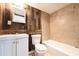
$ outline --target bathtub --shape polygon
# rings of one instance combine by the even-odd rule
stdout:
[[[44,41],[43,44],[45,44],[47,48],[47,53],[46,51],[45,56],[79,56],[79,49],[67,44],[62,43],[54,40],[46,40],[48,41]]]

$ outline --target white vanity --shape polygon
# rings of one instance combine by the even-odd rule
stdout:
[[[29,38],[28,34],[9,34],[7,35],[0,35],[0,56],[28,56],[28,36]]]

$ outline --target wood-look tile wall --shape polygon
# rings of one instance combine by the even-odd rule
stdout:
[[[2,12],[3,14],[4,6],[3,8],[4,4],[2,3],[0,3],[0,29],[0,33],[4,32],[2,30],[2,16],[1,15],[3,15]]]
[[[13,11],[12,13],[13,8],[12,10],[12,4],[7,3],[3,3],[1,4],[0,2],[0,11],[1,9],[0,14],[0,34],[9,34],[22,33],[26,33],[26,24],[19,23],[13,22],[12,23],[12,17]],[[11,21],[11,25],[8,25],[8,20],[10,20]]]
[[[41,33],[41,11],[33,7],[29,6],[26,8],[27,18],[28,18],[27,23],[28,30],[29,34]]]
[[[12,13],[13,15],[13,7],[11,7],[15,5],[8,3],[3,3],[1,4],[0,5],[0,11],[1,9],[0,14],[0,32],[2,35],[3,32],[4,34],[8,33],[6,34],[11,33],[9,34],[14,33],[25,33],[32,34],[41,33],[41,11],[35,8],[28,5],[25,5],[24,9],[25,13],[25,17],[26,23],[24,24],[16,22],[12,22],[13,18]],[[8,21],[11,21],[11,25],[8,25]],[[1,33],[1,32],[2,32],[2,33]]]
[[[51,18],[50,21],[50,36],[52,37],[49,37],[53,40],[57,40],[57,41],[72,45],[73,46],[78,47],[79,49],[79,4],[71,4],[59,10],[52,14],[50,18]]]

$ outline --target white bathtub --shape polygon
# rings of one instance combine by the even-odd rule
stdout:
[[[47,51],[45,55],[46,56],[79,56],[79,49],[74,47],[70,45],[59,42],[52,40],[46,40],[48,41],[44,41],[43,44],[45,44],[47,47]]]

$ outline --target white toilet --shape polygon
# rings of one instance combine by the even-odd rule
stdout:
[[[42,56],[46,53],[47,49],[45,45],[41,44],[40,43],[41,39],[41,35],[39,34],[35,34],[37,35],[32,35],[32,44],[35,45],[35,49],[37,57],[38,56]]]

